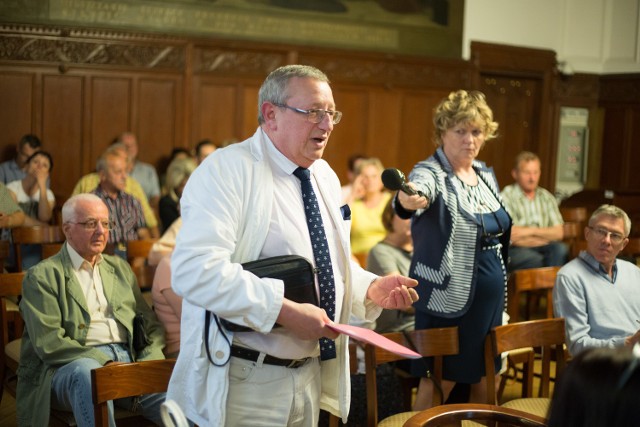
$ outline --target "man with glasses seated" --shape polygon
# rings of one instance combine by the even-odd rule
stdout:
[[[554,196],[544,188],[538,187],[541,174],[541,163],[539,157],[532,152],[524,151],[517,156],[512,173],[515,183],[504,187],[501,194],[505,206],[512,218],[513,223],[509,253],[509,271],[550,266],[561,266],[567,261],[568,247],[563,241],[563,219]]]
[[[571,353],[575,355],[586,348],[631,346],[640,340],[640,268],[634,264],[616,257],[628,242],[631,224],[628,215],[621,209],[612,205],[601,205],[592,215],[585,230],[587,249],[559,270],[553,292],[554,316],[565,318],[567,344]]]
[[[20,304],[20,310],[26,325],[22,340],[20,366],[18,373],[17,400],[17,425],[48,426],[51,407],[61,410],[72,411],[78,426],[94,426],[94,417],[91,390],[91,370],[108,364],[146,360],[163,359],[164,331],[153,312],[141,295],[135,276],[127,262],[117,257],[103,254],[111,227],[108,208],[98,196],[84,193],[70,198],[62,207],[62,219],[66,242],[58,253],[29,269],[23,283],[23,297]],[[161,426],[160,406],[165,400],[165,393],[156,393],[129,399],[116,400],[116,405],[127,409],[138,408],[143,416]],[[144,317],[143,326],[148,344],[134,349],[134,317],[139,313]],[[116,425],[113,416],[113,403],[109,402],[110,425]]]

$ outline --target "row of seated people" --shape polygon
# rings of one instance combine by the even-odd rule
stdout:
[[[108,147],[98,160],[95,172],[82,177],[75,186],[71,195],[88,192],[92,192],[100,196],[108,205],[112,220],[110,227],[110,251],[125,256],[126,241],[135,239],[158,238],[161,232],[168,228],[179,215],[179,198],[189,176],[197,165],[196,160],[184,149],[175,149],[166,173],[163,177],[163,194],[161,198],[158,175],[152,166],[137,160],[138,146],[135,135],[126,131]],[[17,143],[15,159],[0,164],[0,181],[6,182],[6,186],[0,182],[0,227],[2,231],[1,240],[11,240],[10,229],[18,227],[27,227],[59,223],[54,210],[56,203],[54,192],[49,188],[50,174],[53,168],[53,159],[50,153],[43,150],[39,139],[34,135],[26,135]],[[6,264],[13,270],[25,269],[35,264],[39,259],[37,248],[26,247],[24,251],[22,266],[15,266],[13,250]],[[205,139],[196,146],[195,155],[200,162],[217,147],[210,141]]]

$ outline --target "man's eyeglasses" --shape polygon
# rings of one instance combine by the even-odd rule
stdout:
[[[293,107],[289,106],[285,104],[272,104],[278,107],[289,109],[300,114],[306,115],[308,121],[315,124],[322,122],[327,114],[329,115],[331,119],[333,124],[338,124],[342,117],[342,112],[338,111],[318,109],[312,109],[306,110]]]
[[[588,226],[589,229],[593,231],[596,236],[600,239],[604,239],[608,236],[610,236],[610,239],[613,244],[619,244],[626,238],[622,234],[611,232],[603,228],[598,227],[594,227]]]
[[[103,229],[108,230],[112,229],[114,226],[114,222],[106,220],[100,221],[94,219],[90,219],[83,222],[68,222],[72,224],[82,225],[84,229],[90,231],[94,231],[98,228],[98,224],[101,224]]]

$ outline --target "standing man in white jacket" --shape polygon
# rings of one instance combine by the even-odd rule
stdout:
[[[352,313],[358,318],[374,320],[383,308],[406,308],[417,299],[414,280],[400,276],[379,277],[362,269],[350,260],[350,223],[348,209],[340,206],[340,183],[336,174],[322,158],[334,125],[340,122],[327,76],[311,66],[291,65],[278,68],[267,77],[259,92],[258,115],[259,127],[252,138],[213,153],[191,175],[181,199],[183,223],[172,258],[172,281],[174,290],[183,297],[181,348],[167,397],[176,400],[190,420],[201,426],[317,426],[320,408],[346,419],[350,401],[348,339],[326,326],[332,323],[347,323]],[[302,199],[301,182],[293,173],[299,167],[308,168],[318,203],[329,249],[335,288],[335,316],[333,321],[323,309],[311,304],[300,304],[284,298],[283,281],[259,277],[243,270],[240,263],[280,255],[296,254],[313,261],[314,257]],[[250,327],[254,331],[233,333],[211,319],[208,335],[204,334],[206,309],[236,324]],[[318,340],[323,337],[335,340],[336,357],[321,361]],[[210,361],[204,339],[209,344]]]

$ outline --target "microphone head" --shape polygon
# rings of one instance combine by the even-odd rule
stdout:
[[[405,182],[405,177],[402,171],[398,169],[394,168],[386,168],[383,172],[381,177],[384,185],[387,189],[394,191],[401,190],[403,185]]]

